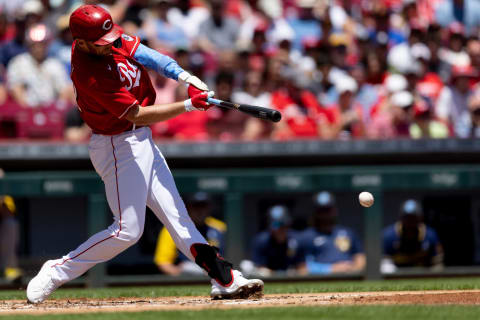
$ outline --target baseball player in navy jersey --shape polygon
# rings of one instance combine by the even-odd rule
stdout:
[[[220,256],[217,249],[209,245],[194,225],[176,188],[173,178],[162,154],[153,141],[149,125],[172,118],[185,112],[209,109],[207,98],[214,95],[201,80],[181,69],[175,61],[141,44],[139,38],[123,34],[121,28],[113,23],[110,14],[104,9],[95,5],[84,5],[75,10],[70,17],[70,29],[75,40],[72,47],[72,71],[71,76],[76,92],[78,105],[82,118],[91,128],[93,133],[89,145],[89,154],[94,167],[104,182],[108,204],[114,216],[114,222],[106,229],[94,235],[78,247],[61,258],[45,262],[38,274],[29,282],[27,289],[27,300],[32,303],[41,303],[59,286],[78,277],[97,264],[111,259],[138,241],[144,230],[146,206],[150,207],[167,229],[181,252],[205,270],[211,278],[213,298],[245,298],[263,293],[263,284],[262,280],[248,280],[227,261]],[[154,105],[155,93],[146,69],[147,67],[188,86],[189,100],[164,105]]]

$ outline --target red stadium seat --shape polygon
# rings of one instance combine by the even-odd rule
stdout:
[[[9,98],[4,104],[0,106],[0,138],[15,138],[17,135],[17,117],[18,113],[21,109],[21,107],[15,103]]]
[[[54,105],[46,107],[30,109],[24,108],[17,113],[17,138],[59,139],[63,139],[64,121],[64,112],[57,110]]]

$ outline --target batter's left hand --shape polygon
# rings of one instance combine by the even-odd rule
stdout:
[[[194,88],[198,89],[197,94],[199,93],[198,91],[207,91],[209,90],[207,85],[197,77],[189,74],[188,72],[184,71],[178,76],[178,80],[189,87],[189,96],[190,98],[194,96],[195,95],[190,95],[190,88]]]
[[[192,85],[188,85],[187,91],[188,93],[189,98],[192,98],[197,95],[206,91],[202,90],[201,90]]]

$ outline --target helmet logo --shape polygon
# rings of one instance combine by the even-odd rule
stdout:
[[[112,21],[110,19],[106,19],[108,20],[105,20],[102,26],[103,29],[106,30],[110,30],[112,27]]]

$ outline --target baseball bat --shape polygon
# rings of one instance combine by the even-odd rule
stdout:
[[[237,110],[254,117],[275,122],[279,122],[282,116],[279,111],[263,107],[255,106],[246,104],[242,104],[234,103],[213,98],[208,98],[208,102],[214,105],[225,108]]]

